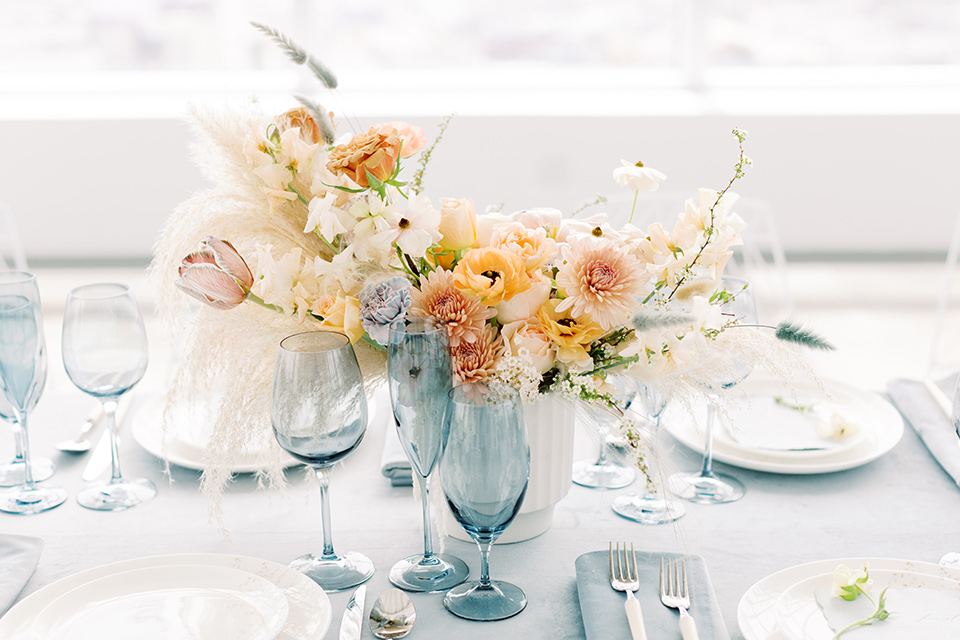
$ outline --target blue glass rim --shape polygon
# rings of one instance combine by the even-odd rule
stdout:
[[[341,332],[316,330],[312,331],[300,332],[287,336],[280,341],[279,345],[281,350],[292,353],[321,353],[335,351],[351,346],[349,338]]]
[[[77,287],[70,291],[68,295],[68,299],[90,300],[101,300],[122,297],[130,293],[130,288],[128,285],[119,283],[92,283]]]
[[[23,271],[6,271],[0,270],[0,285],[6,285],[25,284],[36,281],[36,277],[34,273]]]

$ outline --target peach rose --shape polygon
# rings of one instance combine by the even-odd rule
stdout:
[[[324,295],[319,298],[311,310],[315,314],[322,317],[321,326],[344,334],[350,339],[351,343],[355,343],[365,334],[361,323],[359,299],[345,295],[339,291],[336,296]]]
[[[531,281],[524,268],[521,260],[518,256],[494,247],[485,247],[469,250],[454,270],[456,286],[468,294],[477,296],[483,305],[494,306],[530,288]]]
[[[388,135],[394,130],[402,141],[402,145],[400,157],[405,158],[412,156],[421,150],[426,146],[426,137],[422,128],[403,122],[393,122],[389,123],[384,123],[377,126],[378,133]]]
[[[275,118],[275,123],[281,132],[294,128],[299,128],[300,132],[300,137],[306,142],[310,144],[320,143],[322,140],[322,134],[319,125],[309,112],[301,106],[290,110]]]
[[[509,355],[520,355],[520,349],[526,349],[528,357],[535,368],[542,374],[552,368],[557,358],[557,347],[542,330],[538,319],[530,318],[524,321],[512,322],[503,326],[501,332],[504,342],[504,354]]]
[[[532,281],[531,287],[526,291],[515,295],[508,301],[501,302],[496,306],[497,314],[497,320],[503,325],[527,319],[534,315],[549,298],[551,289],[550,283],[544,279]]]
[[[557,312],[556,308],[562,301],[558,299],[550,299],[536,312],[542,330],[558,347],[557,358],[563,362],[576,362],[590,358],[586,348],[595,340],[603,336],[606,332],[585,313],[576,318],[569,317],[570,308],[565,312]]]
[[[362,187],[369,187],[368,173],[378,180],[384,181],[390,178],[396,168],[400,153],[401,137],[395,130],[385,134],[371,127],[367,133],[356,135],[348,144],[335,147],[328,156],[327,169],[336,174],[346,176]]]
[[[449,198],[441,198],[441,220],[439,230],[442,235],[439,245],[445,250],[456,251],[472,247],[477,238],[477,221],[474,202],[468,198],[457,199]]]
[[[518,222],[514,222],[496,229],[493,234],[491,240],[492,245],[501,248],[517,255],[524,261],[525,270],[531,274],[542,267],[547,261],[556,256],[557,252],[557,244],[552,238],[548,237],[546,229],[539,227],[531,229]]]

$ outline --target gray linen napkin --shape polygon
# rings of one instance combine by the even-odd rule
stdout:
[[[685,556],[678,554],[665,554],[637,551],[637,558],[640,587],[635,595],[640,601],[648,637],[654,640],[680,639],[679,613],[662,605],[659,598],[659,569],[661,556],[672,558],[685,558],[687,575],[691,598],[690,612],[696,621],[700,638],[715,640],[730,640],[716,599],[704,559],[700,556]],[[630,640],[630,632],[624,608],[625,594],[612,590],[609,578],[609,553],[605,550],[586,553],[578,557],[575,563],[580,606],[587,640]]]
[[[44,543],[41,539],[32,537],[8,534],[1,534],[0,539],[0,615],[6,612],[16,599],[36,569]]]
[[[911,425],[934,458],[956,483],[960,484],[960,439],[955,431],[951,416],[947,416],[921,381],[906,379],[896,379],[888,382],[888,393],[907,423]],[[951,399],[956,383],[956,375],[935,383]]]
[[[391,423],[387,428],[384,439],[384,446],[381,461],[381,473],[390,480],[392,486],[413,486],[412,467],[401,445],[395,426]]]

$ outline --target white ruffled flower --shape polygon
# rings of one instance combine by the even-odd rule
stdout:
[[[322,236],[330,242],[338,235],[346,233],[352,230],[356,220],[346,211],[336,206],[340,196],[330,190],[321,197],[316,197],[311,200],[308,209],[308,218],[304,228],[304,233],[311,233],[318,228]]]
[[[302,265],[302,248],[295,248],[286,253],[278,260],[274,259],[271,245],[263,245],[257,247],[257,264],[255,282],[251,290],[266,303],[279,307],[287,314],[292,314],[297,311],[297,295],[294,291],[294,287],[300,280],[303,274]]]
[[[840,439],[858,433],[860,429],[859,425],[850,421],[840,414],[834,411],[828,421],[821,421],[816,424],[816,433],[818,437],[826,439]]]
[[[588,237],[603,238],[617,242],[621,240],[620,232],[610,225],[606,213],[597,213],[582,219],[562,219],[556,238],[558,242],[569,242],[574,238],[583,238]]]
[[[634,163],[621,159],[622,166],[613,170],[613,177],[619,186],[628,188],[639,191],[655,191],[659,188],[660,182],[666,179],[665,175],[659,171],[650,167],[646,167],[640,162]]]
[[[394,243],[405,253],[414,257],[423,257],[426,253],[428,248],[440,240],[441,236],[439,229],[441,218],[441,212],[433,207],[429,198],[424,195],[418,195],[409,200],[406,209],[397,219],[393,227],[382,234],[382,241]]]

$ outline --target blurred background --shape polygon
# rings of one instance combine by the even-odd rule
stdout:
[[[841,378],[849,365],[872,382],[927,370],[937,353],[946,361],[946,328],[960,320],[944,266],[959,209],[951,198],[960,162],[960,3],[949,0],[492,0],[481,3],[425,0],[403,2],[288,0],[0,0],[0,202],[11,213],[31,268],[48,271],[48,281],[64,283],[121,268],[131,277],[141,274],[164,222],[177,204],[207,185],[190,158],[189,104],[230,105],[257,97],[268,111],[294,107],[291,92],[307,93],[336,114],[342,133],[348,116],[366,124],[403,118],[433,134],[443,115],[456,114],[426,173],[426,190],[433,198],[471,196],[480,208],[549,206],[570,212],[599,195],[618,194],[610,174],[622,158],[655,167],[669,175],[663,189],[677,196],[675,212],[700,185],[720,190],[731,176],[737,153],[732,127],[748,129],[747,152],[756,163],[735,190],[759,204],[759,257],[767,268],[769,321],[791,312],[818,322],[851,357],[832,365]],[[252,20],[278,27],[326,62],[339,75],[340,90],[328,93],[248,24]]]

